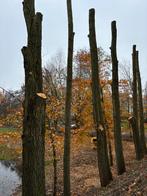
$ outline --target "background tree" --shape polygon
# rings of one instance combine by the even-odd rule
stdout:
[[[53,165],[54,170],[53,173],[54,178],[53,189],[53,195],[56,195],[57,193],[57,150],[56,145],[57,147],[57,142],[55,136],[61,132],[60,130],[61,128],[61,122],[63,125],[63,100],[60,92],[60,88],[58,88],[56,84],[56,78],[55,77],[53,81],[53,76],[55,76],[55,74],[47,69],[44,69],[44,90],[46,94],[47,98],[46,113],[46,120],[47,124],[46,127],[48,130],[49,140],[51,141]],[[55,84],[54,82],[55,80]]]
[[[42,62],[41,56],[42,34],[42,13],[35,13],[35,4],[34,0],[23,0],[23,8],[26,25],[27,29],[28,39],[27,46],[22,48],[22,53],[24,58],[25,80],[25,94],[24,107],[23,130],[22,141],[23,145],[23,149],[22,156],[23,154],[22,188],[22,196],[45,196],[45,177],[44,158],[45,144],[44,140],[45,134],[45,101],[46,97],[43,93],[43,87],[42,70],[41,66]]]
[[[89,129],[89,130],[93,129],[92,104],[91,83],[91,60],[90,51],[87,49],[81,49],[76,52],[76,53],[74,57],[74,64],[75,70],[74,68],[73,85],[73,93],[72,108],[72,112],[74,120],[78,128],[84,126],[84,129]],[[110,83],[111,72],[110,68],[111,60],[110,56],[106,54],[106,53],[100,46],[97,50],[97,52],[99,60],[99,67],[100,83],[103,89],[104,97],[104,102],[107,107],[106,113],[108,124],[111,120],[109,119],[111,111],[109,110],[108,109],[111,104],[111,96],[109,96],[110,90],[110,86],[109,81]]]
[[[119,86],[120,106],[121,116],[122,123],[123,121],[122,127],[124,124],[124,128],[130,128],[130,126],[128,122],[128,118],[132,115],[133,111],[132,94],[133,94],[132,89],[133,91],[132,82],[132,77],[131,66],[129,62],[125,61],[119,64],[119,71],[120,75]],[[127,127],[125,126],[128,125]],[[130,133],[131,135],[131,132]]]
[[[24,99],[24,94],[23,89],[14,91],[10,91],[5,89],[1,87],[0,88],[2,89],[0,95],[0,119],[2,126],[7,127],[9,127],[18,129],[22,129],[22,114],[23,112],[22,107],[22,103]]]

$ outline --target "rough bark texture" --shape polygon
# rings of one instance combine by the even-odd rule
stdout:
[[[139,135],[137,131],[136,132],[137,128],[137,125],[135,117],[131,117],[128,119],[131,125],[133,134],[133,139],[135,147],[136,158],[137,160],[141,160],[142,158],[142,154],[140,148],[139,139]]]
[[[116,158],[116,162],[118,175],[121,175],[124,171],[125,173],[125,164],[124,160],[122,144],[121,127],[120,109],[119,92],[118,72],[118,64],[116,47],[117,41],[117,36],[116,21],[113,21],[111,25],[112,36],[111,49],[112,67],[112,95],[113,109],[113,113],[114,131],[115,151]]]
[[[134,116],[133,120],[130,121],[132,126],[134,142],[136,154],[136,159],[139,160],[142,158],[141,146],[139,133],[138,118],[138,101],[137,96],[138,98],[137,93],[137,79],[136,64],[137,64],[136,59],[137,61],[136,54],[136,45],[133,45],[132,61],[133,71],[133,118]]]
[[[72,91],[72,73],[73,55],[74,36],[73,27],[73,22],[72,9],[72,5],[71,0],[67,0],[67,5],[68,23],[68,49],[67,68],[67,82],[66,93],[65,112],[65,130],[64,149],[64,194],[65,196],[69,196],[70,194],[70,143],[71,119],[71,109]]]
[[[91,56],[92,72],[92,90],[93,102],[94,120],[95,124],[95,128],[97,132],[97,150],[98,162],[98,166],[100,178],[101,186],[105,186],[109,184],[112,179],[112,176],[109,163],[107,145],[106,136],[106,132],[104,123],[104,119],[103,114],[104,114],[102,106],[101,95],[101,90],[99,76],[98,57],[97,51],[97,47],[95,31],[95,11],[94,9],[90,9],[89,12],[89,39]]]
[[[105,123],[106,135],[108,146],[107,145],[108,149],[109,159],[110,166],[113,166],[113,158],[112,149],[112,145],[111,141],[110,132],[106,117],[105,113],[104,102],[103,90],[101,87],[101,93],[102,99],[101,97],[103,109],[103,114]]]
[[[23,157],[22,192],[22,196],[45,196],[45,183],[44,160],[44,154],[45,148],[44,150],[45,122],[45,97],[43,93],[42,80],[41,56],[42,26],[42,16],[40,12],[35,14],[34,1],[32,0],[24,0],[23,5],[23,10],[27,28],[28,38],[28,42],[27,46],[22,48],[22,53],[24,58],[25,80],[25,94],[24,109],[23,132],[22,138],[23,148]]]
[[[138,94],[139,110],[139,127],[140,133],[141,147],[144,155],[145,154],[147,153],[146,142],[145,137],[144,122],[144,115],[143,106],[142,91],[142,86],[140,73],[139,64],[139,53],[140,52],[136,51],[136,68],[137,76],[138,90]]]
[[[109,159],[110,166],[113,166],[113,159],[112,146],[110,134],[110,132],[109,127],[107,131],[108,145]]]

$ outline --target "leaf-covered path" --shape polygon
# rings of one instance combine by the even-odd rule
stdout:
[[[93,196],[97,195],[100,196],[131,196],[140,195],[147,196],[147,157],[146,155],[142,161],[135,161],[134,146],[132,141],[123,141],[124,152],[127,172],[120,176],[118,176],[116,172],[115,161],[112,169],[113,177],[113,181],[105,188],[100,188],[99,177],[98,175],[96,150],[93,149],[93,144],[91,143],[91,139],[88,135],[84,135],[80,133],[78,133],[72,136],[72,142],[71,165],[71,182],[72,196]],[[53,179],[52,154],[51,151],[51,145],[48,138],[46,138],[46,183],[47,195],[52,195]],[[62,162],[63,148],[63,137],[59,136],[55,139],[57,140],[58,172],[58,183],[57,185],[58,195],[63,195],[63,166]],[[21,143],[20,134],[12,133],[14,134],[1,133],[0,137],[1,141],[1,145],[7,145],[10,151],[15,149],[19,147],[20,149]],[[21,187],[14,195],[19,196],[21,195]],[[21,162],[19,158],[18,164],[19,166]],[[15,141],[15,146],[13,142],[13,141]],[[19,155],[20,157],[20,150]]]
[[[81,141],[76,134],[73,137],[72,147],[71,168],[71,187],[73,196],[96,196],[94,195],[103,196],[126,196],[130,195],[134,196],[139,195],[147,196],[147,156],[141,161],[135,161],[134,147],[133,142],[127,141],[123,141],[124,152],[127,172],[122,175],[118,176],[116,172],[116,167],[114,161],[114,165],[112,168],[113,177],[113,181],[105,188],[101,188],[100,185],[97,166],[97,161],[96,150],[93,149],[93,146],[90,141],[90,138],[86,137]],[[58,195],[62,195],[63,190],[62,189],[62,171],[63,173],[62,164],[62,159],[58,163],[59,168],[58,169]],[[51,193],[51,186],[48,182],[48,189],[49,189],[48,193]],[[48,166],[48,175],[51,171]],[[46,180],[49,182],[49,175]],[[77,142],[78,139],[82,143]]]

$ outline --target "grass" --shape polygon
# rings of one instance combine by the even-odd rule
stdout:
[[[147,123],[144,123],[145,130],[147,133]]]
[[[129,124],[127,120],[122,120],[121,125],[122,131],[129,131],[130,129]]]
[[[129,121],[122,121],[121,124],[122,131],[126,131],[131,130],[131,127],[127,126],[129,125],[128,122]],[[145,130],[147,133],[147,123],[144,123]]]
[[[20,140],[20,135],[17,131],[16,133],[16,129],[11,127],[0,127],[0,160],[15,160],[19,157],[20,153],[20,149],[18,149],[22,147],[18,147],[21,145],[18,145]]]
[[[18,153],[13,149],[8,148],[6,144],[1,144],[0,147],[0,160],[14,160],[18,158]]]
[[[10,127],[0,127],[0,132],[11,132],[16,131],[16,128]]]

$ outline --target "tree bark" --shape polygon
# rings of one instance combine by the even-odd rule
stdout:
[[[64,194],[65,196],[69,196],[70,194],[70,151],[71,129],[71,110],[72,92],[72,73],[73,55],[74,36],[73,27],[73,22],[72,9],[72,5],[71,0],[67,0],[67,6],[68,24],[68,48],[67,67],[67,82],[66,92],[65,111],[65,129],[64,148]]]
[[[108,127],[107,131],[108,145],[109,159],[110,166],[113,166],[113,159],[112,146],[110,134],[110,131]]]
[[[43,93],[42,80],[42,66],[41,68],[42,62],[41,58],[42,32],[42,13],[35,13],[34,0],[23,0],[23,7],[24,15],[26,23],[28,36],[28,42],[27,46],[22,48],[22,53],[24,58],[25,80],[25,93],[24,108],[23,131],[22,139],[23,147],[23,153],[22,151],[23,159],[22,184],[22,196],[45,196],[45,181],[44,160],[45,144],[44,140],[45,134],[45,110],[46,100],[45,102],[46,97]]]
[[[110,166],[113,166],[113,159],[112,148],[111,139],[110,135],[111,135],[107,121],[105,113],[104,102],[103,90],[101,87],[101,91],[102,99],[101,97],[103,109],[104,122],[106,131],[106,136],[108,145],[108,149],[109,161]]]
[[[137,131],[136,132],[137,128],[137,125],[135,117],[131,116],[133,117],[131,117],[128,119],[131,125],[133,134],[133,139],[135,147],[136,156],[136,160],[141,160],[142,158],[142,153],[140,152],[139,139],[139,135]]]
[[[121,126],[120,107],[119,95],[119,91],[118,66],[117,53],[116,49],[117,41],[117,36],[116,21],[113,21],[111,25],[112,36],[111,49],[112,67],[112,95],[113,109],[113,113],[114,131],[115,151],[116,158],[116,162],[118,175],[120,175],[126,171],[125,166],[123,151],[122,145]]]
[[[137,93],[137,79],[136,64],[137,64],[136,59],[137,61],[136,54],[136,45],[133,45],[132,61],[133,71],[133,117],[134,117],[132,121],[130,121],[132,126],[134,142],[136,155],[136,159],[138,160],[142,159],[142,155],[140,139],[139,133],[138,118],[138,101],[137,96],[138,98]]]
[[[142,90],[142,86],[140,73],[139,64],[139,53],[140,52],[136,51],[136,68],[137,76],[138,90],[138,94],[139,110],[139,124],[140,134],[141,146],[143,153],[143,154],[147,154],[147,150],[145,137],[144,122],[144,116],[143,105]]]
[[[96,38],[95,31],[95,11],[94,9],[90,9],[89,12],[89,39],[91,56],[92,76],[92,88],[93,104],[93,108],[94,114],[93,114],[96,132],[97,132],[97,150],[98,162],[98,166],[100,178],[101,186],[105,186],[109,184],[112,179],[112,176],[110,168],[108,154],[106,136],[106,132],[104,122],[105,122],[103,114],[104,114],[102,106],[102,102],[101,97],[102,99],[101,91],[99,75],[98,59],[97,48]]]

